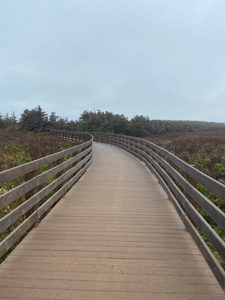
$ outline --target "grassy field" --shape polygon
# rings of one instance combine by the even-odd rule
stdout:
[[[212,128],[200,129],[194,132],[157,136],[144,138],[147,140],[167,150],[204,173],[224,184],[225,184],[225,128],[217,127]],[[220,199],[206,189],[202,185],[198,184],[198,189],[218,207],[225,212],[225,203]],[[225,233],[202,209],[198,208],[199,212],[225,242]],[[225,270],[225,263],[220,258],[215,250],[209,242],[203,237],[212,251],[218,259]]]

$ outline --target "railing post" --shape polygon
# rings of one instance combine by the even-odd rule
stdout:
[[[141,141],[137,142],[142,146],[145,146],[145,143]],[[138,149],[144,152],[145,151],[141,148]],[[140,154],[141,156],[146,159],[141,153]]]
[[[64,157],[61,158],[56,161],[56,165],[59,165],[64,162]],[[56,174],[56,179],[63,175],[64,171],[64,170],[61,171]],[[63,185],[63,183],[62,183],[56,188],[57,192]]]
[[[121,137],[119,135],[118,142],[118,146],[121,147],[122,145]]]
[[[134,145],[133,146],[135,147],[135,150],[133,150],[136,154],[139,154],[137,150],[136,149],[138,149],[138,147]],[[133,142],[136,143],[134,142],[138,143],[138,142],[134,140],[136,139],[132,139]]]
[[[128,145],[129,150],[131,145],[131,140],[129,136],[128,139],[128,144],[127,142]]]
[[[77,151],[73,153],[72,156],[73,157],[77,156],[78,155],[78,151]],[[77,161],[73,163],[72,167],[73,167],[78,164],[78,161]],[[74,176],[76,174],[74,173],[72,176]]]
[[[39,175],[39,170],[37,169],[35,170],[34,170],[26,174],[25,175],[25,182],[26,182],[34,178]],[[27,200],[37,193],[38,191],[37,186],[25,194],[25,196],[26,200]],[[28,218],[33,212],[37,210],[38,206],[38,204],[35,204],[31,209],[26,212],[26,218]],[[37,225],[37,221],[32,227],[32,228],[36,226]]]
[[[113,140],[113,136],[111,135],[109,135],[109,144],[111,144],[112,146]]]
[[[83,147],[81,151],[84,152],[88,147],[84,147],[84,149]],[[82,156],[81,160],[82,160],[88,155],[86,154],[83,156]],[[84,167],[86,163],[85,163],[80,167],[83,168],[84,168]]]
[[[125,136],[121,138],[125,140],[123,141],[121,141],[127,145],[125,146],[128,150],[129,146],[129,137],[128,139],[126,136]]]
[[[198,184],[196,180],[195,180],[190,176],[187,174],[186,175],[186,179],[191,185],[197,189],[197,184]],[[198,207],[198,205],[194,199],[187,193],[186,192],[186,196],[188,200],[194,207],[196,210]],[[192,223],[195,227],[195,228],[197,227],[196,224],[190,216],[189,217]]]
[[[177,166],[170,160],[169,159],[169,163],[173,169],[177,170]],[[177,182],[176,184],[176,179],[172,176],[170,172],[169,171],[169,176],[176,186]],[[169,187],[170,191],[175,198],[177,199],[176,195],[175,194],[172,189],[172,188]],[[161,154],[160,156],[162,157]]]
[[[71,180],[76,174],[77,174],[78,170],[74,172],[70,177]],[[72,157],[76,157],[74,156],[78,155],[78,151],[72,153]],[[72,164],[72,168],[78,164],[78,161],[77,161]]]

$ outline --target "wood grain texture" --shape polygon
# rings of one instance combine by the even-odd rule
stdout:
[[[0,233],[1,233],[17,220],[17,219],[23,215],[53,190],[58,187],[62,188],[62,183],[67,179],[76,171],[84,165],[91,157],[92,153],[91,153],[80,162],[68,171],[55,180],[40,191],[32,196],[32,197],[13,210],[8,214],[1,219],[0,220]]]
[[[225,230],[225,213],[222,211],[208,199],[202,194],[197,190],[197,188],[192,185],[183,177],[177,171],[158,155],[151,150],[146,147],[139,144],[135,142],[131,142],[131,144],[135,146],[133,147],[131,145],[131,149],[135,149],[134,147],[138,147],[138,148],[143,150],[147,152],[143,154],[143,151],[139,151],[141,155],[143,155],[146,159],[148,158],[147,154],[151,155],[153,157],[163,165],[177,181],[192,198],[205,210],[222,229]],[[152,160],[149,162],[154,163]],[[124,138],[123,141],[125,141]]]
[[[204,233],[205,236],[213,246],[218,252],[222,259],[225,260],[225,243],[213,229],[204,219],[200,214],[187,200],[187,198],[181,191],[174,183],[167,174],[154,160],[147,156],[148,155],[139,149],[138,154],[134,154],[140,159],[144,161],[147,166],[148,164],[140,155],[148,159],[162,177],[165,182],[166,182],[173,192],[173,193],[181,203],[186,212],[187,212],[198,226],[200,230]],[[222,228],[224,228],[224,218],[225,214],[220,210],[213,204],[207,199],[207,203],[211,203],[211,211],[218,211],[218,215],[213,214],[215,220],[222,224]],[[169,166],[168,170],[169,169],[172,174],[177,173],[173,168]],[[188,183],[180,174],[176,174],[181,178],[182,178],[181,182],[186,182],[186,186]],[[194,188],[190,184],[189,185],[193,190]],[[131,148],[133,150],[134,147],[132,145]],[[204,208],[204,204],[202,207]],[[175,178],[177,179],[176,175]]]
[[[190,226],[188,218],[193,224],[198,225],[205,236],[213,245],[224,261],[225,258],[224,253],[225,245],[224,241],[216,233],[204,219],[200,216],[198,212],[192,209],[184,195],[176,185],[176,179],[180,184],[186,190],[188,197],[192,198],[191,195],[193,195],[194,205],[196,208],[196,203],[202,202],[200,206],[206,210],[222,228],[224,228],[225,214],[213,204],[210,205],[210,201],[201,197],[201,193],[196,193],[196,181],[188,175],[186,174],[194,183],[194,186],[191,184],[177,172],[177,167],[171,160],[169,165],[164,159],[165,157],[159,150],[159,156],[156,152],[155,154],[157,146],[151,150],[147,147],[142,145],[148,145],[146,141],[136,138],[107,134],[106,136],[110,144],[115,145],[127,151],[144,162],[147,167],[151,170],[158,180],[164,190],[173,204],[178,214],[195,241],[222,288],[225,292],[225,272],[218,263],[216,259],[209,249],[207,244],[202,239],[199,233]],[[183,204],[184,212],[178,203],[177,199]],[[166,170],[170,171],[169,175],[165,172]],[[99,135],[98,134],[94,134],[94,138]],[[103,143],[106,139],[100,139]],[[193,218],[193,213],[195,217]]]
[[[224,299],[224,294],[200,252],[187,231],[166,194],[155,177],[143,163],[119,148],[104,144],[94,143],[94,159],[91,166],[77,183],[60,201],[43,221],[34,229],[28,235],[0,266],[0,291],[1,299],[97,299],[118,300],[122,299],[163,300],[194,299],[219,300]]]

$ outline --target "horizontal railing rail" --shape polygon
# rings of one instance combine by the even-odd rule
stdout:
[[[206,260],[222,288],[225,290],[225,272],[199,233],[200,230],[204,236],[211,244],[224,262],[225,260],[225,242],[221,238],[199,212],[199,208],[203,209],[224,232],[225,230],[225,213],[201,193],[197,188],[197,184],[200,184],[225,202],[225,185],[224,185],[196,169],[166,150],[152,143],[145,140],[129,136],[113,134],[91,133],[94,137],[94,141],[111,144],[119,147],[127,151],[135,156],[145,163],[148,168],[152,171],[167,194],[178,213],[186,228],[190,233]]]
[[[0,219],[0,234],[1,238],[0,247],[0,258],[30,229],[36,225],[37,223],[46,213],[70,188],[85,172],[92,162],[92,147],[93,137],[89,134],[70,132],[55,131],[51,133],[65,140],[76,141],[82,141],[82,143],[73,147],[13,168],[4,171],[0,173],[0,185],[7,183],[22,177],[22,183],[0,196],[0,213],[5,212]],[[47,165],[50,166],[48,170],[42,173],[40,169]],[[19,205],[15,205],[19,198]]]

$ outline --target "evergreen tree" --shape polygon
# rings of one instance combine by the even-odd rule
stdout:
[[[23,113],[21,114],[20,123],[20,129],[25,129],[29,131],[44,131],[48,123],[48,119],[47,115],[42,109],[40,105],[39,106],[31,110],[25,109]]]
[[[0,112],[0,129],[4,129],[6,127],[5,124],[3,117]]]

